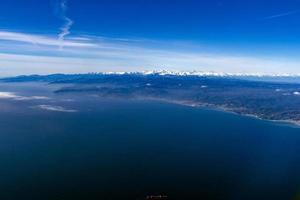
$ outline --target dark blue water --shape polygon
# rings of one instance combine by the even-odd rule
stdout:
[[[104,100],[91,98],[87,100],[82,98],[67,105],[80,111],[73,113],[53,112],[30,108],[32,102],[21,102],[10,100],[0,100],[0,107],[3,108],[0,113],[0,199],[11,200],[70,200],[85,199],[94,200],[141,199],[150,194],[166,194],[170,199],[255,200],[297,200],[300,196],[300,129],[294,127],[216,111],[150,101],[132,101],[108,99]]]

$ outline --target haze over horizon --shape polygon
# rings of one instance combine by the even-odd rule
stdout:
[[[27,74],[80,73],[118,71],[170,70],[183,71],[213,71],[219,73],[227,73],[300,74],[300,59],[298,53],[300,49],[300,1],[273,1],[269,0],[261,1],[242,2],[233,0],[224,1],[220,0],[206,1],[189,0],[185,1],[175,0],[171,1],[137,0],[124,1],[118,0],[87,0],[83,3],[79,0],[49,0],[43,2],[36,0],[2,0],[0,10],[0,76],[9,76]]]

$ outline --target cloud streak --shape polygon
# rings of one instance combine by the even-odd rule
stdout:
[[[2,31],[0,31],[0,40],[6,41],[10,41],[26,43],[37,45],[54,46],[62,46],[61,41],[59,41],[55,38],[50,37],[48,36],[44,36],[32,34],[28,34],[16,32]],[[77,40],[73,39],[75,40],[67,40],[63,41],[63,45],[67,47],[95,47],[95,44],[84,42],[86,41],[80,40],[82,41]]]
[[[21,96],[11,92],[0,92],[0,99],[11,99],[19,101],[23,101],[36,100],[49,100],[50,98],[43,96]]]
[[[70,18],[66,16],[66,12],[68,7],[67,6],[67,0],[62,0],[60,4],[61,13],[61,17],[64,21],[64,22],[63,26],[60,29],[61,31],[59,35],[58,34],[58,39],[60,43],[60,48],[61,50],[64,46],[64,41],[66,36],[70,34],[70,30],[74,22]]]
[[[38,108],[44,110],[56,112],[63,112],[72,113],[77,112],[79,111],[71,109],[67,109],[65,108],[60,106],[44,105],[37,105],[39,106],[35,106]]]
[[[295,10],[291,11],[278,14],[265,17],[264,19],[271,19],[283,17],[296,14],[300,13],[300,12],[299,8],[298,10]]]

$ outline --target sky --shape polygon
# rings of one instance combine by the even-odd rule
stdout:
[[[1,0],[0,7],[0,76],[8,76],[28,74],[75,73],[126,71],[164,70],[183,71],[203,71],[229,73],[273,74],[300,74],[300,0],[209,0],[78,0]]]

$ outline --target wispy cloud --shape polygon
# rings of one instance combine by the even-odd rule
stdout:
[[[67,109],[63,107],[59,106],[47,105],[40,105],[36,106],[36,107],[43,110],[58,112],[63,112],[72,113],[77,112],[77,110],[71,109]]]
[[[60,46],[61,44],[61,42],[55,38],[47,36],[44,36],[32,34],[28,34],[16,32],[2,31],[0,31],[0,40],[2,40],[18,42],[28,43],[36,45],[56,46]],[[73,39],[75,40],[67,40],[63,42],[63,45],[69,47],[93,47],[96,45],[95,44],[84,42],[82,39],[81,41],[77,40]]]
[[[64,22],[63,26],[60,29],[61,31],[59,35],[58,34],[58,39],[60,43],[60,49],[62,49],[65,44],[64,43],[65,37],[70,34],[70,30],[74,22],[70,18],[66,16],[66,12],[68,7],[67,6],[67,0],[62,0],[60,3],[60,7],[61,13],[60,11],[60,16]]]
[[[18,97],[14,94],[15,93],[8,92],[0,92],[0,99],[10,99]]]
[[[272,19],[282,17],[296,14],[300,13],[300,9],[296,10],[294,10],[287,12],[280,13],[278,14],[265,17],[264,19]]]
[[[50,98],[43,96],[21,96],[16,94],[12,92],[0,92],[0,99],[11,99],[19,101],[36,100],[46,100],[50,99]]]

